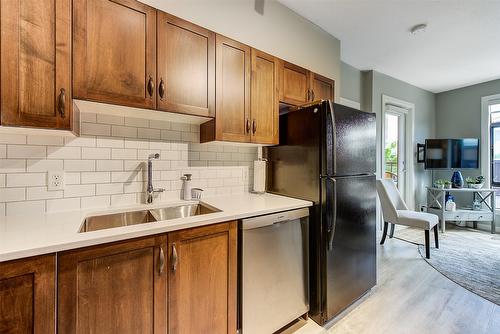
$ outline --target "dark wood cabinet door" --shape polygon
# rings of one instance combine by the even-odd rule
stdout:
[[[251,69],[250,62],[250,47],[217,34],[216,39],[216,119],[215,124],[216,140],[240,142],[248,142],[250,139],[250,73]]]
[[[66,129],[70,129],[71,109],[71,0],[1,0],[0,5],[0,72],[1,82],[0,87],[1,125]]]
[[[251,51],[251,123],[251,141],[255,143],[264,144],[278,144],[279,140],[279,135],[278,131],[279,127],[279,97],[278,62],[276,58],[260,51],[253,49]]]
[[[296,65],[283,61],[281,62],[280,89],[280,101],[292,105],[300,105],[310,101],[309,80],[309,71]]]
[[[155,108],[156,104],[156,10],[135,0],[79,0],[73,2],[73,57],[74,97],[101,102],[135,107],[150,108]]]
[[[42,256],[0,263],[0,333],[30,333],[55,334],[55,255]]]
[[[166,255],[165,251],[166,235],[150,237],[60,253],[58,261],[58,332],[63,333],[96,333],[105,334],[166,333],[166,302],[167,298],[166,275]]]
[[[236,332],[237,260],[237,222],[229,222],[220,224],[178,231],[169,233],[169,304],[168,308],[169,320],[169,334],[206,333],[216,333],[220,334]]]
[[[167,111],[191,114],[201,116],[215,116],[215,33],[163,12],[157,11],[157,32],[158,36],[157,53],[157,74],[158,90],[157,103],[158,109]]]
[[[311,73],[311,101],[322,100],[334,100],[334,80],[328,78],[315,73]]]

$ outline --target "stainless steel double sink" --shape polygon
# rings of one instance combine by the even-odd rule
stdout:
[[[81,227],[79,233],[119,227],[139,224],[150,223],[161,221],[200,215],[218,212],[222,211],[202,203],[197,204],[193,204],[167,207],[134,211],[122,212],[110,214],[91,216],[87,217]]]

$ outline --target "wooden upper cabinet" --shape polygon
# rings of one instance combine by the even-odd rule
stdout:
[[[203,124],[200,134],[202,141],[214,140],[240,142],[248,142],[250,138],[250,47],[220,35],[216,35],[216,119],[209,124]],[[204,132],[208,128],[212,130]]]
[[[32,333],[55,334],[55,329],[55,258],[54,254],[0,263],[0,333]]]
[[[281,62],[280,89],[280,101],[292,105],[300,105],[310,101],[310,96],[309,86],[310,84],[309,71],[296,65],[283,61]]]
[[[71,0],[1,0],[0,5],[0,59],[1,67],[0,77],[1,125],[38,127],[62,129],[70,129],[71,123],[71,94]]]
[[[58,333],[72,333],[129,334],[142,333],[147,334],[166,333],[167,270],[166,251],[166,235],[156,236],[103,245],[60,253],[58,260]]]
[[[274,57],[252,48],[251,53],[251,115],[252,121],[251,128],[251,141],[255,143],[264,144],[278,144],[279,140],[279,135],[278,131],[279,127],[279,77],[278,60]]]
[[[157,17],[157,32],[158,36],[157,51],[157,74],[158,92],[157,103],[158,109],[167,111],[191,114],[201,116],[215,116],[215,33],[158,10]]]
[[[168,234],[169,254],[169,303],[168,307],[169,327],[168,333],[177,334],[204,333],[232,334],[236,332],[237,306],[237,222],[232,222],[218,224],[173,232]]]
[[[334,80],[325,77],[311,72],[311,101],[320,100],[334,100]]]
[[[73,59],[74,97],[101,102],[135,107],[150,108],[156,108],[156,10],[135,0],[79,0],[73,2]]]

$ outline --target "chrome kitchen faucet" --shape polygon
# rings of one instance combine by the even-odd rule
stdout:
[[[153,203],[153,197],[154,193],[159,193],[165,191],[165,189],[161,188],[154,189],[154,188],[152,184],[152,160],[157,160],[161,157],[159,153],[149,154],[147,165],[148,170],[147,191],[147,203],[149,204]]]

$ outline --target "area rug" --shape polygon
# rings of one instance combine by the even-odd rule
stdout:
[[[486,232],[479,231],[466,228],[452,227],[444,235],[440,232],[440,249],[434,249],[433,237],[431,240],[431,259],[425,259],[424,234],[422,230],[408,228],[404,229],[396,230],[394,236],[403,240],[418,244],[420,255],[433,267],[449,279],[478,295],[500,306],[500,239],[498,235],[493,235]]]

